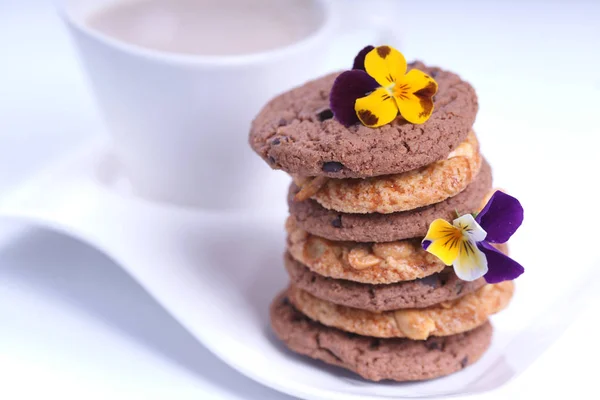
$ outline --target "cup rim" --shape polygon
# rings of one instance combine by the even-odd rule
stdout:
[[[303,38],[288,45],[253,53],[236,55],[202,55],[166,52],[136,45],[113,38],[97,30],[91,28],[70,13],[66,5],[57,4],[58,11],[64,21],[74,29],[87,36],[97,41],[121,51],[157,62],[222,67],[257,64],[284,58],[291,54],[301,51],[311,46],[332,30],[335,16],[331,0],[312,0],[324,13],[322,22],[319,27]]]

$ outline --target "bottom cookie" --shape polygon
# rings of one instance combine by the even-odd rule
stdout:
[[[271,305],[271,324],[276,335],[293,351],[354,372],[366,379],[374,381],[386,380],[403,381],[413,381],[430,379],[447,375],[460,370],[477,361],[491,344],[492,328],[489,322],[471,331],[446,337],[432,337],[423,341],[415,341],[407,339],[377,339],[348,333],[335,328],[331,328],[311,320],[295,309],[287,299],[287,292],[282,292]]]

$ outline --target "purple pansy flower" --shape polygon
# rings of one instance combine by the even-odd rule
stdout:
[[[369,46],[364,47],[357,55],[354,60],[353,66],[352,69],[355,70],[359,70],[366,71],[365,68],[365,58],[368,53],[375,48],[375,47],[371,45],[367,45]]]
[[[444,220],[439,219],[432,222],[425,238],[422,243],[424,249],[440,258],[447,265],[453,265],[457,276],[463,280],[472,281],[483,276],[488,283],[497,283],[507,280],[512,280],[524,273],[524,268],[518,263],[498,250],[492,244],[506,243],[523,222],[523,208],[517,199],[500,191],[496,191],[476,218],[469,214],[460,217],[454,220],[452,224]]]
[[[360,122],[355,110],[355,104],[356,100],[375,90],[379,85],[376,80],[366,73],[364,65],[365,55],[375,48],[369,45],[362,49],[355,57],[352,70],[344,72],[337,77],[333,85],[330,95],[330,107],[334,116],[339,122],[345,126],[350,126]]]

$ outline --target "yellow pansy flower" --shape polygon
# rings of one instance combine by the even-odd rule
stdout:
[[[422,124],[428,120],[434,110],[433,97],[438,90],[438,86],[434,79],[422,71],[414,69],[407,72],[407,64],[403,55],[397,50],[389,46],[381,46],[377,47],[367,46],[357,56],[355,60],[353,70],[340,74],[334,83],[330,95],[330,106],[336,119],[345,126],[349,126],[359,121],[366,126],[374,128],[390,123],[400,114],[407,121],[414,124]]]
[[[394,120],[399,112],[408,122],[415,124],[421,124],[427,121],[433,110],[433,97],[437,91],[438,87],[434,79],[420,70],[413,69],[406,73],[407,65],[405,58],[398,50],[388,46],[379,46],[370,51],[365,57],[365,71],[376,80],[380,87],[367,96],[357,99],[355,105],[355,109],[359,119],[364,125],[371,127],[378,127],[389,123]]]

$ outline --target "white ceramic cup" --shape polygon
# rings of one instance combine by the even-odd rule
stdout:
[[[59,7],[74,39],[114,144],[116,153],[134,192],[141,197],[180,205],[213,209],[252,208],[270,206],[272,194],[277,193],[277,202],[282,203],[287,179],[279,175],[274,185],[271,171],[250,149],[247,138],[251,121],[263,105],[273,96],[329,70],[351,67],[353,54],[366,44],[376,43],[380,32],[364,19],[360,29],[344,27],[352,24],[342,21],[339,14],[351,12],[344,1],[306,0],[306,7],[315,7],[323,17],[320,26],[308,36],[288,46],[248,55],[207,56],[166,53],[132,45],[107,36],[86,26],[86,20],[91,14],[116,0],[61,0]],[[345,59],[332,62],[332,55],[344,55]]]

